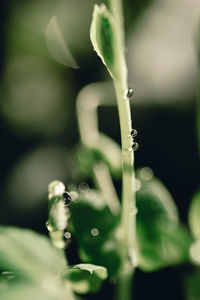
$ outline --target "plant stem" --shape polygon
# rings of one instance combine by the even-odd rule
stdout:
[[[93,171],[96,183],[98,187],[102,193],[109,208],[112,214],[115,216],[119,215],[121,208],[119,200],[111,177],[108,166],[103,161],[95,164],[93,168]]]
[[[122,2],[121,0],[110,0],[110,7],[115,23],[115,43],[114,47],[115,51],[116,69],[116,75],[114,79],[114,83],[117,99],[121,133],[122,155],[122,207],[121,226],[123,230],[122,246],[123,252],[123,264],[119,280],[119,289],[120,287],[118,298],[121,299],[125,299],[123,293],[124,288],[131,284],[131,280],[136,262],[137,243],[136,242],[136,218],[135,195],[135,184],[134,161],[134,153],[132,149],[132,138],[130,133],[132,129],[131,113],[129,100],[126,95],[128,89],[127,78],[127,68],[125,59],[124,32],[123,25]]]
[[[132,264],[135,265],[137,244],[136,243],[136,218],[135,195],[135,175],[133,166],[134,162],[134,154],[132,148],[132,138],[130,134],[132,128],[131,123],[130,106],[129,102],[124,95],[120,89],[119,83],[115,81],[115,85],[117,98],[119,115],[121,132],[122,154],[122,210],[121,223],[123,230],[124,239],[123,240],[124,245],[123,246],[128,252],[128,256],[131,260]]]
[[[124,274],[124,276],[122,276],[117,284],[117,293],[115,299],[126,300],[128,300],[133,299],[132,292],[132,286],[133,272],[133,268],[130,273]]]

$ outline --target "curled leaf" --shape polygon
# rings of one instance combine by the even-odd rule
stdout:
[[[90,32],[90,38],[93,45],[94,49],[103,62],[106,66],[111,76],[111,77],[115,77],[115,63],[114,42],[115,38],[114,31],[114,21],[112,15],[104,4],[100,5],[102,6],[94,5],[93,17]]]
[[[50,21],[47,27],[45,34],[46,42],[49,50],[53,58],[58,62],[68,67],[76,69],[79,68],[79,67],[74,58],[63,36],[55,16],[53,16]]]

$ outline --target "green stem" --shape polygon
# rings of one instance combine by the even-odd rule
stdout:
[[[122,245],[123,253],[123,264],[119,280],[119,286],[122,290],[126,287],[131,284],[131,280],[134,268],[136,264],[136,254],[137,250],[136,235],[136,223],[135,190],[134,156],[134,153],[132,149],[132,143],[133,143],[131,135],[132,125],[130,105],[129,100],[126,95],[128,89],[127,78],[127,67],[125,59],[124,32],[123,25],[122,2],[121,0],[110,0],[110,7],[115,23],[115,27],[116,33],[114,49],[115,49],[116,71],[116,76],[114,79],[114,83],[117,99],[121,133],[122,155],[122,211],[121,224],[123,231]],[[119,291],[118,299],[125,299],[123,294]],[[131,299],[130,294],[128,299]]]
[[[123,88],[120,89],[120,86],[118,82],[115,82],[115,85],[117,98],[119,115],[121,132],[122,156],[122,208],[121,225],[123,229],[123,233],[124,237],[123,242],[124,243],[123,247],[129,252],[125,254],[130,258],[133,265],[135,265],[137,244],[136,241],[136,223],[135,190],[135,184],[134,161],[134,153],[132,149],[132,138],[130,134],[131,130],[132,130],[131,121],[130,107],[129,100],[125,97]]]
[[[112,214],[115,216],[119,215],[121,208],[119,200],[113,183],[112,178],[110,174],[109,169],[106,164],[102,161],[97,163],[96,163],[93,168],[94,177],[96,182],[96,184],[102,193],[109,208]]]
[[[133,275],[134,273],[132,269],[132,272],[126,274],[122,277],[120,279],[117,285],[117,293],[115,299],[126,300],[128,300],[133,299],[132,292],[132,287]]]

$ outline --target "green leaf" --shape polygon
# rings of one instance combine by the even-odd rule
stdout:
[[[176,264],[185,263],[183,262],[189,261],[189,249],[191,242],[191,237],[187,231],[184,227],[179,225],[178,228],[170,228],[170,230],[163,231],[165,230],[154,232],[154,236],[153,239],[148,237],[146,232],[138,230],[138,236],[140,233],[141,237],[139,239],[140,254],[139,261],[139,266],[143,271],[150,272],[161,269],[161,268]]]
[[[80,256],[82,261],[93,263],[103,266],[108,270],[109,277],[113,277],[117,276],[121,265],[121,253],[120,249],[121,249],[118,241],[115,236],[115,234],[113,231],[110,237],[110,238],[106,240],[103,244],[96,246],[95,244],[91,246],[91,244],[89,250],[87,245],[80,245]]]
[[[33,300],[39,299],[46,300],[56,300],[56,299],[55,297],[46,291],[44,290],[40,287],[36,285],[28,283],[25,284],[11,285],[10,284],[9,288],[4,290],[0,292],[0,299],[3,300],[28,300],[26,299]],[[64,297],[60,298],[62,297],[58,298],[57,299],[62,299],[62,300],[66,299]]]
[[[191,202],[189,210],[189,225],[192,233],[195,239],[200,240],[200,191],[198,191],[194,196]]]
[[[20,278],[19,274],[17,274],[13,272],[1,272],[0,275],[0,292],[3,288],[4,289],[8,287],[10,283],[13,283],[17,281],[18,279],[19,276]]]
[[[116,275],[119,269],[121,263],[121,259],[120,255],[118,242],[115,236],[115,230],[119,222],[119,216],[115,217],[110,211],[103,196],[98,192],[94,190],[89,190],[89,191],[80,193],[79,197],[74,203],[73,200],[70,207],[71,215],[71,224],[73,228],[73,233],[76,238],[79,245],[81,255],[81,259],[85,262],[87,262],[103,266],[107,268],[110,276]]]
[[[76,292],[82,294],[84,294],[90,292],[95,292],[100,288],[102,281],[103,280],[107,278],[107,272],[106,268],[99,266],[91,264],[79,264],[67,269],[63,272],[63,277],[68,280],[70,281],[72,289]]]
[[[114,31],[115,33],[114,26],[114,22],[113,18],[111,14],[104,4],[100,5],[101,6],[95,5],[94,8],[93,17],[90,32],[90,38],[93,45],[94,49],[103,62],[106,66],[109,72],[112,77],[115,77],[115,57],[114,50],[115,38]]]
[[[137,172],[138,183],[140,187],[136,195],[136,204],[138,209],[137,222],[137,235],[139,247],[139,267],[145,271],[153,271],[172,264],[176,264],[188,260],[189,254],[189,247],[191,243],[191,238],[185,228],[179,224],[177,209],[170,194],[163,184],[158,179],[153,176],[153,172],[148,168],[143,168]]]
[[[144,221],[149,223],[150,219],[154,223],[158,222],[163,221],[163,222],[168,221],[172,222],[174,224],[178,224],[178,211],[171,195],[167,189],[162,182],[153,175],[153,171],[148,167],[144,167],[144,168],[137,170],[136,175],[140,187],[137,193],[137,205],[139,213],[138,217],[143,217]]]
[[[67,291],[61,278],[61,274],[66,265],[66,261],[62,252],[54,248],[51,244],[48,238],[45,237],[30,230],[11,227],[6,227],[0,226],[0,269],[7,271],[14,271],[16,275],[16,278],[10,282],[8,281],[8,286],[4,285],[1,293],[0,294],[0,299],[3,300],[7,299],[12,300],[38,299],[49,300],[64,300],[66,293],[68,293],[68,299],[73,300],[70,293],[70,289]]]
[[[72,222],[76,237],[81,244],[87,245],[88,251],[91,245],[100,245],[106,240],[110,233],[116,226],[119,220],[119,217],[114,217],[108,207],[106,202],[101,193],[91,189],[88,191],[84,191],[80,193],[76,201],[71,203],[70,207],[71,215],[71,222]]]
[[[190,257],[193,263],[199,266],[200,266],[200,240],[196,240],[195,243],[194,241],[190,247]]]
[[[102,244],[98,251],[94,252],[92,258],[92,262],[102,265],[107,268],[109,275],[109,277],[113,277],[118,275],[118,272],[121,266],[122,261],[121,256],[121,246],[118,241],[116,237],[114,232],[110,235],[110,239],[109,239]]]
[[[4,227],[0,226],[0,267],[1,269],[19,272],[22,272],[33,279],[37,280],[40,275],[43,276],[47,273],[51,273],[55,274],[61,272],[66,263],[65,259],[60,251],[53,248],[48,238],[27,229],[21,229],[13,227]]]

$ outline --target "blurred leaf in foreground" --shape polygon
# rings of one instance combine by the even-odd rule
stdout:
[[[18,280],[11,281],[9,285],[2,288],[0,295],[0,299],[5,300],[24,300],[29,299],[33,300],[37,299],[50,300],[64,300],[67,292],[64,287],[64,283],[59,277],[66,264],[65,258],[61,252],[52,247],[49,240],[45,237],[26,229],[20,229],[13,227],[0,227],[0,270],[11,271],[15,273]]]

